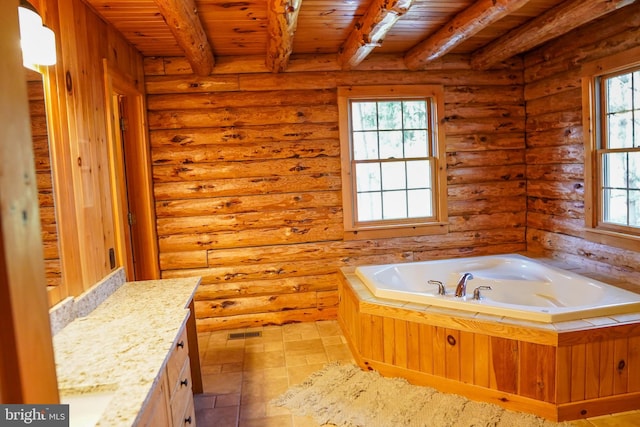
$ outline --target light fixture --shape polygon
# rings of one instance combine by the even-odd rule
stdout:
[[[25,0],[21,0],[18,8],[20,29],[21,46],[23,55],[23,66],[34,69],[36,65],[54,65],[56,62],[56,56],[55,35],[52,30],[42,24],[42,20],[40,16],[32,5]]]

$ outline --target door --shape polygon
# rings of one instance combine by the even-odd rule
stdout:
[[[137,86],[137,82],[127,78],[108,66],[105,61],[106,88],[109,96],[110,158],[117,240],[115,257],[117,266],[125,266],[127,281],[156,279],[160,277],[154,202],[152,185],[150,153],[146,121],[146,109],[144,95]]]

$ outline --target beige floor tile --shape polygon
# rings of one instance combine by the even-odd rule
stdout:
[[[312,339],[321,337],[315,323],[296,323],[294,324],[288,324],[283,326],[283,337],[285,342],[295,340],[289,338],[300,336],[299,340],[300,339]]]
[[[221,373],[222,371],[222,365],[218,364],[207,364],[203,362],[202,361],[201,368],[201,372],[203,376],[208,375]],[[200,359],[203,360],[205,359]]]
[[[269,328],[264,328],[262,335],[264,342],[274,342],[272,341],[282,342],[283,333],[282,332],[282,328],[280,327],[271,327]]]
[[[264,351],[284,351],[284,345],[281,337],[279,340],[275,340],[266,342],[262,345],[264,345]]]
[[[286,342],[284,344],[284,350],[286,354],[307,355],[317,353],[323,354],[325,350],[323,343],[321,339],[307,339],[303,340]]]
[[[278,367],[285,366],[285,357],[283,352],[279,351],[272,351],[274,352],[252,353],[248,353],[245,355],[244,366],[244,371],[255,369],[273,368]]]
[[[301,355],[285,353],[286,365],[288,367],[304,366],[308,364],[307,361],[307,356],[305,355]]]
[[[250,401],[245,403],[241,403],[240,408],[239,417],[241,420],[256,419],[261,419],[267,417],[266,412],[266,402],[262,401],[258,401],[252,402]]]
[[[246,381],[262,382],[266,382],[274,380],[274,379],[287,378],[288,374],[287,368],[284,366],[280,367],[260,369],[248,371],[244,372],[243,376]]]
[[[600,427],[623,427],[640,426],[640,411],[632,411],[613,415],[609,415],[587,419],[595,426]]]
[[[288,378],[276,378],[265,381],[255,381],[245,380],[242,385],[241,406],[248,403],[267,402],[277,397],[285,392],[289,386]]]
[[[307,364],[311,365],[316,364],[324,364],[328,362],[328,358],[326,352],[322,352],[324,353],[312,354],[305,356],[306,358]]]
[[[328,360],[331,361],[349,362],[351,363],[355,362],[352,354],[349,348],[346,344],[341,344],[343,345],[327,346],[326,349]]]
[[[234,372],[240,372],[243,370],[243,366],[244,366],[243,362],[236,362],[232,363],[227,363],[223,364],[221,368],[221,372],[225,373]]]
[[[337,321],[319,321],[315,323],[321,337],[336,336],[342,335],[342,331]]]
[[[341,345],[346,344],[346,340],[341,336],[326,336],[322,337],[323,346],[336,345]]]
[[[222,394],[239,393],[241,392],[242,378],[242,372],[234,372],[230,373],[223,373],[212,375],[203,376],[203,388],[205,393],[220,395]]]
[[[203,364],[218,364],[233,363],[242,362],[244,358],[244,349],[242,348],[235,349],[229,348],[220,349],[215,347],[214,349],[210,349],[206,352]]]
[[[289,386],[301,383],[309,377],[313,373],[323,368],[325,364],[318,364],[314,365],[308,365],[288,368]]]
[[[265,351],[265,347],[264,343],[247,343],[244,348],[245,348],[245,353],[258,353],[263,352]]]
[[[232,393],[230,394],[216,395],[216,401],[215,406],[220,407],[239,406],[240,402],[240,398],[241,394],[239,393]]]
[[[217,396],[212,394],[206,394],[198,394],[194,395],[194,406],[196,411],[204,409],[210,409],[215,407],[216,403]]]
[[[238,423],[238,407],[228,407],[224,408],[206,409],[196,412],[196,425],[206,427],[237,427]]]

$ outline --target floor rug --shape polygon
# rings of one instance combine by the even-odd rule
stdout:
[[[273,400],[272,404],[289,409],[295,415],[310,416],[321,425],[327,424],[342,427],[482,427],[486,426],[507,427],[544,427],[569,426],[569,423],[554,423],[530,414],[508,411],[496,405],[473,401],[458,395],[439,392],[433,388],[413,385],[402,378],[387,378],[374,371],[364,371],[354,364],[331,363],[313,374],[301,384],[292,387],[279,397]]]

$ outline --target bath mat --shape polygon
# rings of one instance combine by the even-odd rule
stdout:
[[[312,375],[300,385],[294,386],[272,401],[273,405],[287,408],[295,415],[310,416],[320,425],[334,425],[340,427],[473,427],[487,426],[504,427],[545,427],[568,426],[571,424],[551,422],[530,414],[509,411],[492,404],[472,401],[461,396],[439,392],[433,388],[413,385],[402,378],[386,378],[374,371],[364,371],[354,364],[331,363]]]

